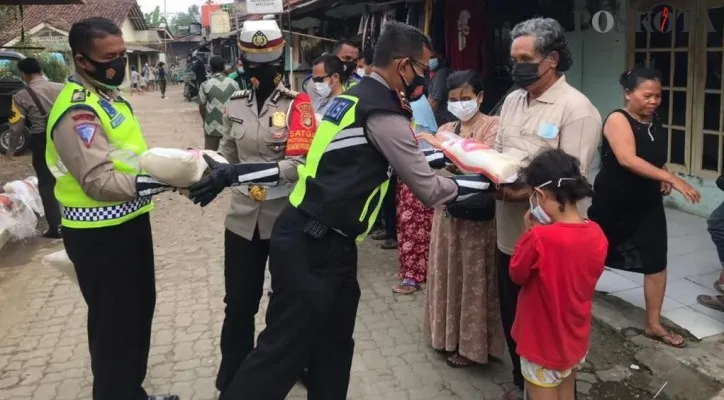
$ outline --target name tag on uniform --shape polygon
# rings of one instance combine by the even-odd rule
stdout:
[[[544,139],[555,139],[558,135],[559,131],[559,127],[555,124],[542,122],[539,126],[538,132],[538,136]]]
[[[125,123],[125,116],[122,114],[118,114],[117,117],[112,120],[111,121],[111,126],[112,128],[116,128],[122,124],[124,121]]]
[[[227,116],[227,117],[229,120],[229,121],[240,124],[243,124],[244,120],[236,117],[231,116]]]

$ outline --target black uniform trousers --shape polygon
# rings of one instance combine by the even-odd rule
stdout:
[[[360,292],[357,276],[357,250],[354,238],[349,238],[330,230],[321,239],[315,239],[303,231],[310,218],[289,205],[276,221],[270,243],[270,270],[272,277],[272,294],[266,316],[267,327],[259,334],[257,344],[240,366],[233,381],[221,396],[219,400],[283,400],[292,388],[304,367],[308,367],[308,400],[344,400],[347,396],[354,346],[353,334]]]
[[[30,146],[32,154],[32,158],[31,162],[36,174],[38,181],[38,189],[47,222],[51,231],[56,231],[60,227],[61,217],[59,204],[56,199],[54,193],[55,178],[48,167],[45,156],[47,138],[45,134],[32,134],[30,137]]]
[[[149,212],[117,226],[87,229],[63,228],[63,240],[68,255],[75,267],[81,292],[88,306],[87,326],[93,378],[93,400],[147,400],[147,394],[141,386],[146,375],[152,323],[156,297],[153,244]]]
[[[225,318],[222,326],[220,347],[222,359],[216,382],[216,388],[223,393],[226,387],[230,384],[243,360],[254,347],[255,319],[263,292],[263,286],[267,259],[269,255],[269,240],[261,240],[257,228],[251,241],[249,241],[225,229],[225,259],[224,264],[225,286]]]
[[[517,345],[511,334],[512,329],[515,318],[518,300],[518,295],[520,291],[520,287],[511,280],[509,272],[509,265],[512,257],[508,255],[496,248],[496,262],[498,270],[500,310],[503,327],[507,345],[513,366],[513,374],[514,384],[523,390],[524,384],[524,379],[522,375],[521,368],[520,357],[517,353]]]

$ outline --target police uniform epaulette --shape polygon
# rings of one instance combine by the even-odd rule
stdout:
[[[299,95],[299,92],[291,90],[287,88],[282,88],[284,89],[280,89],[280,93],[291,98],[297,98],[295,97]]]
[[[242,99],[247,98],[250,96],[251,92],[250,90],[238,90],[240,91],[236,91],[231,95],[230,99],[232,100],[237,99]]]

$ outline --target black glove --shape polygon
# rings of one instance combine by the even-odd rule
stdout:
[[[441,169],[445,167],[449,162],[442,151],[437,149],[424,149],[423,152],[429,165],[433,169]]]
[[[194,203],[204,207],[214,200],[218,194],[228,187],[235,186],[247,183],[252,183],[264,186],[277,186],[279,179],[279,167],[277,163],[253,163],[231,164],[220,163],[204,153],[203,157],[209,167],[210,172],[206,175],[198,182],[189,188],[189,197]]]
[[[149,175],[138,174],[140,175],[136,175],[135,183],[136,187],[136,192],[138,197],[149,197],[166,191],[175,190],[172,186],[159,181]]]
[[[721,175],[717,178],[716,183],[717,186],[720,190],[724,191],[724,175]]]
[[[474,174],[467,175],[459,175],[450,178],[458,185],[458,194],[456,198],[452,200],[449,204],[459,203],[464,202],[470,204],[475,204],[479,202],[483,202],[483,194],[495,188],[494,186],[488,178],[482,175]]]

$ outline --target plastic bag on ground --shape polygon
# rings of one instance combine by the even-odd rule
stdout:
[[[518,172],[526,155],[513,152],[509,153],[500,153],[482,143],[469,139],[463,139],[453,133],[445,132],[441,132],[437,134],[443,139],[442,149],[448,159],[450,159],[461,171],[467,173],[475,173],[484,175],[496,184],[505,184],[515,182],[518,178]]]
[[[9,195],[14,195],[17,199],[25,204],[41,217],[44,217],[44,210],[37,186],[37,177],[32,176],[22,180],[17,180],[9,182],[3,186],[4,192]]]
[[[0,194],[0,230],[7,230],[13,239],[20,240],[35,236],[37,227],[37,216],[31,207],[25,203],[19,195],[15,194]]]
[[[208,166],[203,157],[205,153],[215,160],[222,163],[228,163],[225,159],[215,152],[208,150],[188,150],[169,148],[151,148],[140,157],[140,164],[142,169],[151,176],[160,181],[178,188],[186,188],[199,181]]]
[[[47,266],[51,266],[55,268],[61,272],[73,282],[77,285],[78,283],[77,276],[75,270],[74,265],[68,256],[65,250],[61,250],[56,252],[55,252],[48,255],[43,258],[42,263]]]

